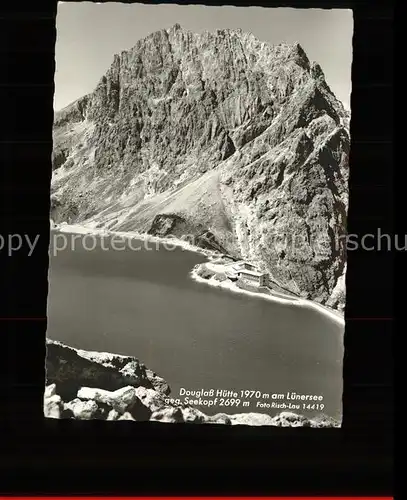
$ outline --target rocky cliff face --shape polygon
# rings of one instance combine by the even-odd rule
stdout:
[[[74,349],[59,342],[47,340],[46,379],[46,386],[44,394],[44,416],[48,418],[68,418],[80,420],[107,420],[156,421],[164,423],[179,423],[245,425],[266,425],[284,427],[339,427],[339,423],[326,417],[311,419],[289,412],[283,412],[273,417],[266,414],[248,413],[231,415],[221,414],[210,416],[188,405],[175,406],[169,403],[170,388],[164,380],[134,357],[122,356],[109,353],[93,352]]]
[[[349,116],[329,89],[319,64],[311,63],[299,44],[271,46],[240,30],[224,30],[196,35],[177,26],[159,31],[138,42],[135,47],[118,55],[93,92],[55,114],[52,193],[52,217],[56,222],[83,223],[107,229],[193,236],[198,243],[211,241],[215,248],[250,259],[271,273],[275,281],[304,296],[338,308],[343,307],[345,250],[337,241],[345,232],[346,223],[349,141]]]

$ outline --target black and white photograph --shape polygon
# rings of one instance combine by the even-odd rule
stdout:
[[[44,417],[62,419],[179,423],[318,428],[341,427],[346,290],[347,225],[350,140],[353,15],[351,10],[123,3],[59,2],[56,21],[54,112],[50,223],[48,316]]]

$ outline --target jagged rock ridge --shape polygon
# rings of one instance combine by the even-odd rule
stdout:
[[[158,31],[137,42],[135,47],[118,55],[93,92],[55,114],[51,217],[57,222],[82,223],[115,230],[196,236],[198,243],[211,241],[217,249],[248,258],[270,272],[275,281],[304,296],[338,308],[344,305],[345,248],[337,243],[346,228],[349,139],[349,115],[330,90],[319,65],[310,61],[299,44],[271,46],[240,30],[219,30],[214,33],[193,34],[176,25],[170,29]],[[289,242],[295,234],[296,244]]]

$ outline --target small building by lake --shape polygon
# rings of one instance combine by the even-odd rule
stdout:
[[[233,269],[237,272],[241,272],[239,271],[244,270],[254,271],[256,270],[256,266],[253,264],[249,262],[242,260],[238,260],[240,261],[235,262],[233,266],[232,265]]]
[[[268,286],[269,282],[269,277],[267,273],[265,273],[249,269],[241,269],[238,273],[239,279],[240,279],[251,285],[260,286],[258,287],[264,286]]]
[[[240,260],[228,266],[225,272],[227,278],[233,281],[239,281],[244,284],[256,287],[267,287],[269,284],[269,277],[268,273],[263,272],[259,271],[257,267],[250,262],[244,260]]]

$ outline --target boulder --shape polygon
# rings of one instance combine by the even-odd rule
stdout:
[[[182,408],[182,413],[184,422],[189,423],[201,424],[205,423],[209,421],[209,419],[204,413],[197,409],[192,407],[185,407],[187,408]]]
[[[74,399],[64,405],[64,409],[71,411],[75,419],[86,420],[99,419],[100,415],[99,407],[96,402],[91,400],[83,401],[79,399]]]
[[[56,394],[56,384],[51,384],[47,386],[46,387],[44,392],[44,396],[45,398],[49,398],[52,396]]]
[[[228,415],[231,421],[231,425],[240,425],[261,426],[268,426],[273,425],[273,421],[272,417],[266,414],[250,413],[240,413],[242,414]]]
[[[211,423],[219,424],[230,425],[231,423],[231,421],[230,416],[222,413],[212,416],[208,417],[208,422]]]
[[[107,418],[107,420],[113,420],[111,421],[118,420],[121,415],[120,414],[120,413],[113,409],[109,411]]]
[[[164,396],[160,393],[152,389],[148,389],[144,387],[139,387],[135,389],[135,393],[144,406],[145,406],[152,412],[158,411],[160,409],[166,406],[165,399],[164,401]]]
[[[171,392],[170,386],[168,384],[164,379],[160,377],[154,372],[152,370],[146,369],[146,374],[147,378],[151,384],[152,387],[158,392],[164,395],[169,395]]]
[[[44,398],[44,416],[48,418],[53,418],[57,419],[61,418],[62,414],[62,402],[60,396],[56,395],[57,394],[52,394],[51,396]]]
[[[136,420],[131,413],[127,412],[126,412],[117,419],[119,420],[130,420],[134,421]]]
[[[150,420],[153,421],[157,421],[165,423],[180,423],[184,422],[183,414],[180,408],[176,407],[167,407],[152,413]]]
[[[113,392],[99,389],[84,387],[79,390],[77,394],[77,397],[82,400],[91,400],[106,405],[114,410],[121,415],[128,412],[137,420],[148,420],[151,414],[151,410],[141,402],[137,395],[137,389],[131,386],[128,386]]]
[[[73,349],[61,343],[47,339],[47,347],[46,370],[47,384],[56,384],[58,392],[64,400],[69,400],[75,397],[78,390],[82,387],[102,388],[109,391],[114,391],[130,385],[136,387],[140,385],[153,388],[153,384],[149,378],[145,367],[134,358],[114,355],[106,353],[96,353]],[[155,384],[159,383],[158,377],[152,377]],[[170,390],[165,388],[162,383],[162,390]]]
[[[310,423],[309,419],[301,415],[296,414],[291,412],[283,412],[278,415],[272,418],[272,425],[282,427],[310,427]]]

